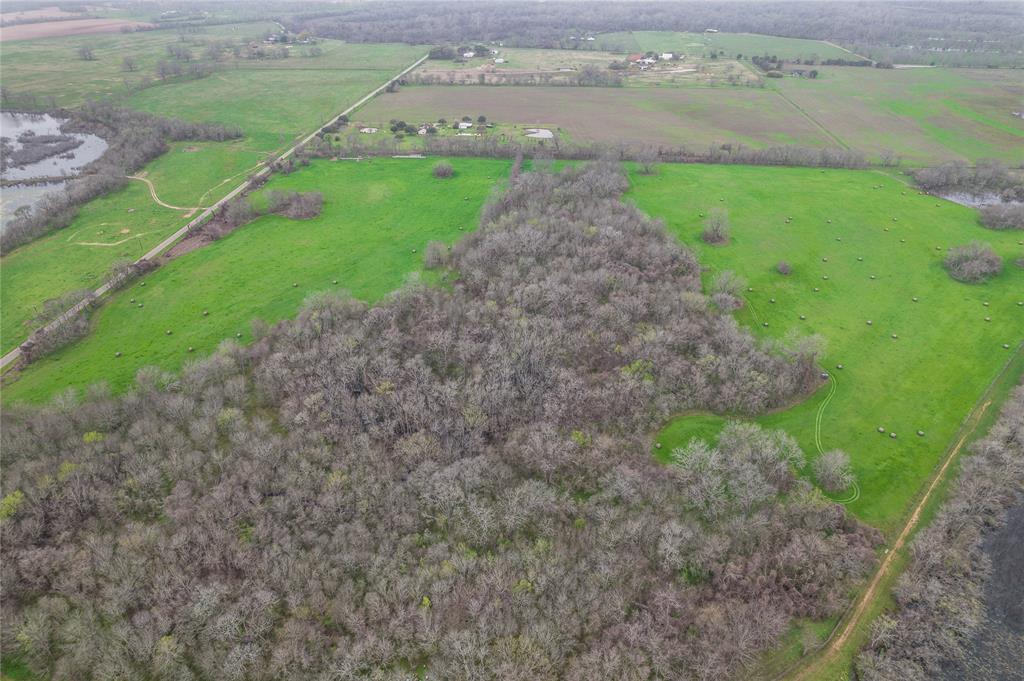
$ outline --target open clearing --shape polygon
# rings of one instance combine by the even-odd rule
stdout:
[[[265,216],[222,239],[178,258],[111,297],[94,315],[92,332],[84,339],[28,367],[18,379],[4,388],[4,401],[43,401],[68,387],[81,388],[102,380],[119,390],[128,386],[139,368],[151,365],[177,371],[188,358],[208,354],[223,340],[242,332],[244,341],[251,339],[249,321],[258,318],[271,322],[293,316],[309,293],[341,288],[364,300],[374,301],[398,287],[409,273],[421,269],[425,244],[432,240],[451,242],[476,227],[480,208],[493,187],[507,175],[510,161],[485,159],[451,159],[456,175],[446,180],[432,178],[431,169],[437,159],[379,159],[359,162],[314,161],[311,166],[286,176],[274,176],[269,189],[324,192],[324,213],[311,220],[297,221],[277,216]],[[133,183],[132,190],[148,192],[141,183]]]
[[[560,128],[568,132],[573,141],[582,142],[667,144],[702,149],[708,145],[740,142],[757,147],[792,143],[805,146],[826,146],[831,142],[812,122],[770,90],[747,88],[614,88],[414,86],[375,99],[357,113],[360,120],[377,121],[395,118],[408,121],[435,120],[469,111],[485,115],[492,121],[514,123],[524,127]]]
[[[666,31],[634,31],[599,35],[593,44],[600,49],[618,52],[672,52],[695,56],[708,55],[713,51],[723,52],[730,58],[742,53],[745,57],[765,55],[773,55],[783,59],[852,59],[857,57],[842,48],[824,41],[741,33],[690,33]]]
[[[746,278],[752,290],[737,318],[761,337],[780,339],[790,332],[823,335],[827,344],[822,364],[836,379],[836,391],[821,416],[819,437],[824,450],[839,448],[849,452],[862,494],[847,507],[892,538],[967,414],[1024,336],[1024,271],[1009,262],[1003,273],[986,285],[967,285],[950,280],[941,265],[947,247],[978,239],[989,242],[1006,258],[1024,257],[1021,235],[981,229],[972,209],[918,194],[899,179],[875,171],[860,171],[712,166],[662,166],[656,176],[633,175],[630,196],[643,210],[662,219],[712,272],[732,270]],[[792,433],[809,455],[816,453],[816,417],[831,388],[827,384],[809,400],[788,410],[758,418],[757,422]],[[712,416],[682,417],[658,436],[662,455],[694,436],[713,437],[725,419]],[[732,241],[725,247],[709,247],[699,239],[703,212],[719,207],[727,209],[732,227]],[[790,276],[778,275],[774,266],[784,259],[794,268]]]

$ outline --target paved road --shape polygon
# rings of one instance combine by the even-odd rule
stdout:
[[[136,261],[151,260],[158,256],[193,229],[201,224],[221,207],[245,191],[248,184],[248,179],[225,196],[157,245]],[[284,160],[293,155],[298,148],[309,143],[324,128],[334,123],[341,117],[350,114],[371,99],[384,91],[390,82],[401,78],[424,62],[428,55],[424,55],[408,67],[318,128],[278,157],[278,161]],[[48,329],[56,326],[77,314],[89,304],[90,300],[86,300],[77,304],[43,329]],[[15,348],[0,358],[0,369],[4,368],[19,358],[21,354],[20,348]],[[111,290],[109,284],[105,284],[93,291],[94,298],[100,298]],[[255,173],[255,178],[264,177],[270,173],[269,164]]]

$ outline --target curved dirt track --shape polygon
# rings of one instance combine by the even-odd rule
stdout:
[[[188,211],[188,218],[197,211],[203,209],[203,207],[182,207],[169,204],[161,200],[156,193],[155,185],[146,177],[139,175],[131,175],[127,178],[140,181],[147,185],[152,199],[159,205],[173,210]]]

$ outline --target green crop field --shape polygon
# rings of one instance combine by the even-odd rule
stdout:
[[[757,418],[757,422],[792,433],[810,457],[837,447],[849,452],[859,483],[859,496],[847,505],[858,517],[888,533],[895,530],[969,411],[1024,338],[1024,271],[1012,262],[1024,255],[1020,234],[990,231],[978,226],[974,210],[917,193],[897,177],[877,172],[781,168],[675,165],[662,167],[652,176],[633,174],[629,197],[650,215],[664,219],[668,228],[695,251],[709,275],[731,269],[748,281],[747,304],[736,316],[762,339],[782,339],[788,334],[820,334],[827,344],[822,363],[835,379],[796,407]],[[985,285],[967,285],[950,280],[941,264],[947,248],[977,239],[991,243],[1008,261],[1003,273]],[[669,424],[657,437],[661,456],[694,437],[714,438],[724,418],[692,414]],[[727,246],[711,247],[700,241],[701,213],[714,208],[727,209],[733,237]],[[774,266],[785,259],[794,269],[790,276],[779,275]],[[853,489],[836,497],[856,496]]]
[[[928,68],[888,69],[841,67],[818,67],[820,74],[817,79],[786,78],[776,81],[781,93],[849,146],[873,155],[892,149],[912,163],[926,163],[936,160],[995,158],[1020,163],[1024,146],[1024,120],[1014,116],[1024,98],[1024,81],[1017,71]]]
[[[622,52],[672,52],[698,56],[709,54],[713,51],[724,51],[726,56],[733,57],[740,53],[746,57],[754,55],[773,55],[783,59],[850,59],[856,57],[843,48],[821,41],[742,33],[689,33],[666,31],[636,31],[601,34],[593,44],[600,49]]]
[[[408,274],[421,268],[424,246],[433,239],[452,243],[461,233],[476,228],[479,210],[494,186],[502,183],[511,162],[487,159],[454,159],[455,177],[435,180],[430,171],[436,159],[378,159],[361,162],[314,161],[311,166],[286,176],[276,176],[266,187],[280,190],[321,191],[326,199],[321,216],[304,222],[268,215],[216,242],[182,256],[116,294],[95,313],[91,335],[29,367],[4,389],[4,401],[44,401],[59,391],[105,381],[118,389],[126,388],[140,367],[151,365],[175,371],[190,357],[207,355],[223,340],[242,332],[244,340],[250,339],[249,321],[258,318],[272,322],[294,315],[310,292],[346,289],[359,298],[373,302],[399,286]]]

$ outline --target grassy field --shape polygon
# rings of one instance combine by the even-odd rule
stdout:
[[[42,401],[67,388],[81,388],[102,380],[119,389],[127,387],[140,367],[151,365],[175,371],[189,358],[210,353],[221,341],[242,332],[243,341],[250,339],[249,321],[258,318],[273,322],[293,315],[310,292],[346,289],[359,298],[373,302],[400,285],[408,274],[421,268],[424,245],[430,240],[454,241],[461,234],[476,227],[480,207],[494,186],[506,175],[511,162],[486,159],[453,159],[456,175],[447,181],[433,178],[430,171],[436,159],[378,159],[359,163],[320,161],[288,176],[276,176],[267,186],[271,189],[324,192],[324,210],[321,216],[304,222],[268,215],[222,239],[178,258],[117,294],[95,313],[91,335],[32,366],[4,389],[3,401]]]
[[[0,260],[0,351],[6,352],[23,341],[34,327],[28,321],[38,313],[45,301],[76,289],[97,287],[113,263],[123,259],[136,259],[183,225],[192,212],[166,208],[154,202],[146,185],[132,180],[125,188],[86,204],[70,226],[17,249]],[[155,186],[159,199],[171,205],[188,208],[211,205],[243,180],[245,169],[252,167],[262,155],[247,139],[223,143],[175,143],[169,152],[149,164],[143,173]]]
[[[95,288],[115,260],[138,257],[184,224],[192,208],[210,206],[236,186],[269,154],[280,151],[384,82],[423,53],[418,47],[386,45],[353,46],[330,40],[320,58],[277,60],[279,68],[257,63],[256,68],[234,68],[216,72],[208,78],[160,85],[145,89],[123,101],[129,106],[159,114],[194,120],[238,125],[247,133],[245,139],[224,143],[180,143],[147,166],[144,173],[163,202],[186,210],[169,209],[154,202],[146,185],[134,180],[127,188],[89,203],[69,227],[14,251],[0,261],[0,299],[4,311],[0,325],[0,348],[6,352],[25,339],[32,328],[27,323],[46,300],[78,288]],[[316,61],[318,68],[297,68],[290,63],[301,61],[308,66]],[[115,39],[109,36],[89,36],[98,40]]]
[[[995,158],[1020,163],[1024,146],[1024,121],[1012,115],[1024,98],[1024,81],[1017,71],[925,68],[889,70],[845,67],[819,67],[820,76],[816,79],[787,78],[776,81],[782,94],[851,147],[873,155],[891,149],[913,163],[925,163],[935,160]]]
[[[760,423],[792,433],[810,456],[817,455],[816,436],[824,450],[839,448],[850,453],[859,482],[860,497],[847,505],[857,516],[889,534],[897,527],[972,406],[1008,358],[1024,335],[1024,273],[1010,262],[1003,273],[986,285],[964,285],[951,280],[940,265],[946,248],[976,239],[988,241],[1006,258],[1024,257],[1020,235],[983,230],[971,209],[918,194],[893,176],[870,171],[857,171],[711,166],[663,166],[655,176],[633,175],[630,196],[645,212],[665,219],[668,228],[696,250],[700,261],[713,272],[730,269],[745,277],[752,289],[738,318],[763,338],[782,338],[791,332],[822,335],[828,346],[822,362],[835,378],[834,396],[827,385],[799,406],[759,418]],[[670,424],[658,437],[662,454],[694,436],[713,437],[723,420],[712,416],[690,416]],[[701,213],[716,207],[727,208],[732,226],[732,243],[715,249],[700,242]],[[776,273],[775,265],[785,259],[794,269],[789,277]],[[880,426],[898,435],[895,439],[876,431]],[[824,402],[819,431],[814,425]]]
[[[127,95],[126,81],[136,83],[145,75],[155,78],[156,62],[169,59],[166,47],[181,44],[179,33],[170,29],[132,33],[116,33],[62,37],[3,43],[0,47],[4,65],[4,86],[15,92],[30,92],[45,96],[53,96],[59,106],[75,106],[90,98],[122,97]],[[260,38],[265,32],[278,30],[271,22],[254,22],[206,27],[187,34],[187,39],[226,39],[239,40]],[[94,49],[95,59],[90,61],[81,60],[76,53],[83,45]],[[121,67],[126,56],[136,61],[139,69],[135,72],[125,72]],[[196,53],[202,50],[189,46]]]
[[[598,36],[593,45],[601,49],[619,52],[672,52],[695,56],[708,55],[713,51],[722,52],[731,57],[741,54],[747,57],[754,55],[773,55],[783,59],[828,59],[832,58],[851,59],[851,53],[840,47],[821,41],[742,33],[706,33],[702,34],[665,31],[635,31],[603,34]]]
[[[393,118],[414,121],[461,116],[466,111],[486,115],[489,120],[529,127],[562,128],[574,141],[589,142],[669,144],[701,149],[711,144],[742,142],[757,147],[791,143],[808,146],[823,146],[830,142],[826,134],[773,91],[749,88],[616,88],[415,86],[374,99],[356,114],[362,120],[389,120]]]

